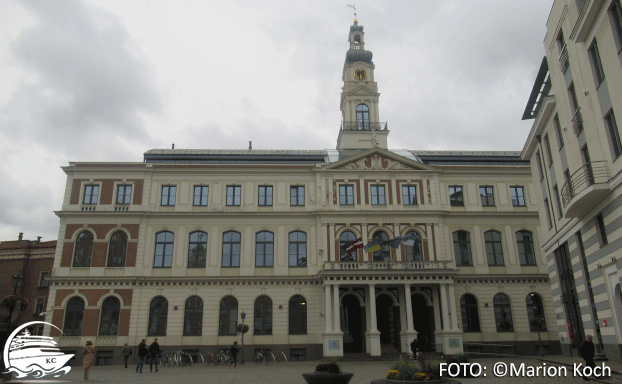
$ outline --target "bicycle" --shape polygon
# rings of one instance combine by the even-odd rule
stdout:
[[[180,351],[175,352],[175,360],[177,364],[177,365],[186,366],[192,366],[193,364],[193,360],[191,356],[188,352],[180,350]]]
[[[256,352],[255,357],[255,363],[257,364],[262,363],[266,364],[270,361],[275,361],[275,358],[273,354],[269,351],[264,350],[260,350]]]
[[[208,365],[212,363],[216,363],[217,356],[212,353],[208,353],[205,357],[204,362]]]

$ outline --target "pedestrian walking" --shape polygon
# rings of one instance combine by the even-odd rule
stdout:
[[[152,343],[151,343],[149,347],[150,363],[150,372],[153,372],[153,365],[155,362],[155,369],[157,373],[159,371],[158,366],[158,360],[161,353],[161,351],[159,343],[158,344],[157,339],[156,337]]]
[[[234,368],[237,368],[237,355],[240,350],[240,348],[236,345],[238,344],[237,341],[235,341],[230,349],[230,352],[232,356],[233,360],[229,365],[229,366],[233,364],[234,364]]]
[[[94,346],[91,340],[88,339],[85,346],[83,350],[83,362],[84,376],[83,380],[88,382],[89,378],[89,371],[93,364],[94,360]]]
[[[138,372],[142,373],[143,367],[144,364],[148,354],[149,354],[149,350],[147,346],[146,345],[146,339],[142,339],[141,343],[139,344],[137,348],[138,358],[138,363],[136,369],[137,374]]]
[[[128,360],[130,356],[131,354],[132,356],[132,351],[131,346],[130,348],[126,342],[124,345],[123,354],[125,366],[125,368],[128,368]]]
[[[417,338],[416,336],[410,344],[410,348],[413,354],[413,358],[416,358],[419,351],[419,343]]]
[[[579,353],[581,357],[585,360],[587,366],[591,367],[593,371],[595,367],[594,359],[595,353],[595,349],[594,345],[592,341],[592,335],[587,334],[579,349]],[[581,379],[588,381],[589,379],[583,375]]]

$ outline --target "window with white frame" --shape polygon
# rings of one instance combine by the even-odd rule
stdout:
[[[371,204],[374,205],[386,205],[385,192],[385,186],[383,185],[372,185],[371,188]]]

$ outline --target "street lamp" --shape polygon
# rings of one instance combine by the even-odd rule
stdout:
[[[246,315],[246,314],[243,310],[241,314],[242,324],[242,336],[241,357],[241,362],[240,362],[243,366],[244,362],[244,322]]]
[[[13,276],[12,278],[13,280],[12,281],[14,289],[14,291],[13,295],[16,295],[18,287],[19,288],[20,288],[23,282],[24,276],[20,273],[18,274]]]
[[[542,321],[543,320],[541,316],[537,315],[538,309],[539,311],[538,305],[534,304],[532,309],[533,309],[534,318],[533,321],[537,328],[539,343],[539,348],[540,356],[543,357],[544,355],[543,347],[541,339]]]

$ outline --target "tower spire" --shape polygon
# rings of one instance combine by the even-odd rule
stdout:
[[[356,16],[357,15],[356,11],[356,7],[355,3],[351,4],[347,4],[347,7],[349,7],[353,8],[354,14],[354,22],[356,25],[357,21]]]

